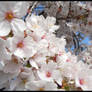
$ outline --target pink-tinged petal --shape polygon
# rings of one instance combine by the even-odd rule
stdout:
[[[6,41],[2,39],[0,39],[0,60],[3,60],[10,59],[10,55],[7,51],[5,47],[6,45]]]
[[[51,75],[50,76],[49,78],[47,75],[48,70],[47,72],[45,71],[41,72],[43,71],[37,71],[38,75],[41,80],[49,81],[53,81],[53,79]]]
[[[28,48],[26,48],[24,49],[25,57],[29,58],[30,57],[31,57],[35,55],[37,51],[32,47]]]
[[[61,72],[58,70],[54,70],[52,73],[53,80],[54,78],[56,82],[60,85],[62,85],[62,79]]]
[[[26,30],[26,26],[24,21],[21,19],[14,18],[11,22],[11,26],[13,31],[15,32],[22,31]]]
[[[0,24],[0,36],[6,36],[10,33],[11,29],[11,27],[8,21],[2,21]]]
[[[14,52],[16,48],[16,45],[18,41],[17,41],[15,38],[13,42],[13,38],[8,38],[7,40],[8,46],[7,46],[11,52]],[[16,41],[15,42],[15,40],[16,40]]]
[[[52,61],[48,63],[48,67],[52,72],[54,68],[55,70],[57,67],[57,63],[55,63]]]
[[[4,70],[5,73],[14,73],[15,71],[15,73],[20,71],[20,66],[21,68],[20,64],[17,64],[12,61],[9,62],[9,63],[5,65]]]

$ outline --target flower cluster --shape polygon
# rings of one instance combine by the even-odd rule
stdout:
[[[65,49],[66,41],[64,36],[60,37],[62,38],[57,38],[54,33],[60,26],[55,24],[57,20],[53,17],[47,16],[45,19],[42,15],[38,16],[37,16],[33,14],[24,21],[22,18],[26,13],[28,9],[29,5],[29,2],[0,2],[0,88],[6,88],[5,90],[33,90],[37,90],[41,91],[48,90],[56,90],[60,91],[68,89],[67,88],[67,87],[71,88],[70,85],[74,84],[76,88],[80,88],[83,90],[92,90],[92,70],[91,66],[87,64],[82,61],[77,59],[77,56],[73,55],[69,52],[66,52]],[[63,80],[67,79],[67,83]]]

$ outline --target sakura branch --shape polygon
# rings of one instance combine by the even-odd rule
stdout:
[[[39,1],[36,1],[32,3],[34,4],[30,7],[29,8],[28,15],[25,17],[28,18],[31,16],[33,10],[36,6],[38,2]]]

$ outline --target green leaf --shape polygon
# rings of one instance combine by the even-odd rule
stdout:
[[[68,86],[66,86],[64,87],[66,91],[69,91],[70,87]]]
[[[28,64],[27,62],[26,67],[30,68],[31,67],[32,67],[29,62]]]

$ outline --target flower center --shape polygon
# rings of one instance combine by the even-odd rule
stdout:
[[[85,83],[84,79],[80,79],[79,82],[81,85],[85,84]]]
[[[66,62],[70,62],[70,59],[67,59]]]
[[[24,32],[24,37],[27,37],[27,33],[25,29]]]
[[[57,57],[58,56],[54,56],[53,58],[53,62],[54,60],[56,63]]]
[[[27,79],[24,79],[22,81],[24,85],[27,81]]]
[[[18,62],[17,58],[14,58],[13,61],[14,63],[18,64]]]
[[[91,21],[87,23],[89,24],[87,25],[90,25],[91,27],[92,23]]]
[[[44,91],[44,88],[39,88],[39,91]]]
[[[6,12],[5,17],[5,19],[9,21],[9,22],[14,18],[14,14],[11,12]]]
[[[22,41],[17,44],[17,48],[23,48],[24,46],[23,42]]]
[[[44,34],[41,38],[41,39],[45,39],[46,35]]]
[[[55,24],[50,24],[47,26],[51,27]]]
[[[38,28],[40,26],[36,25],[31,26],[34,28]]]
[[[46,75],[46,77],[51,77],[51,73],[49,72],[47,72]]]

